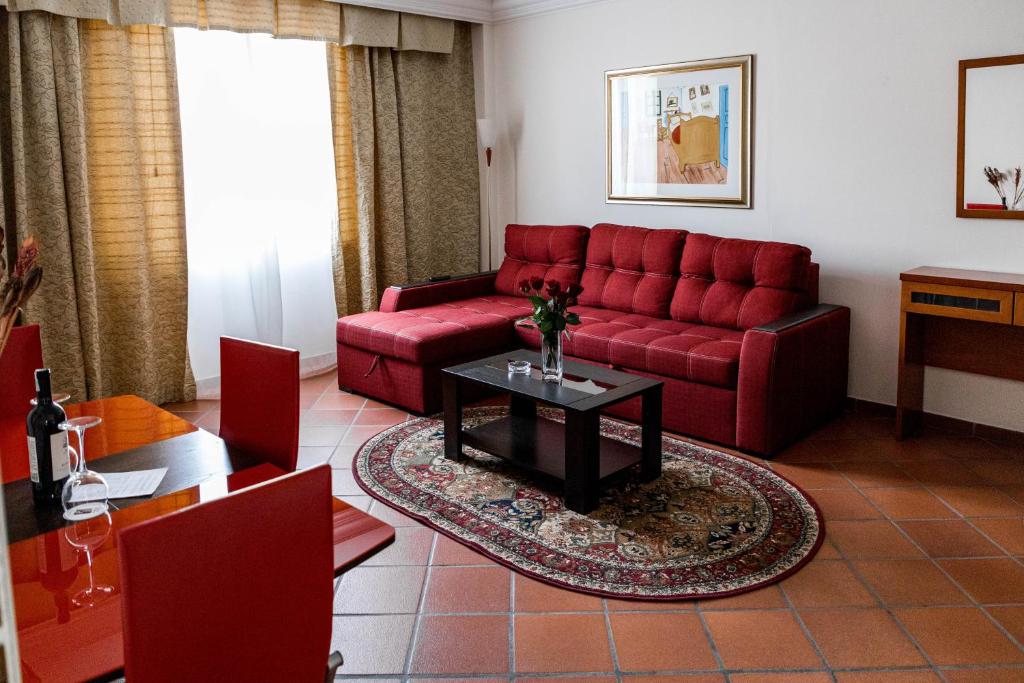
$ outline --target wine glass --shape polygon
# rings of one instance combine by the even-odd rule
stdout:
[[[56,392],[52,394],[52,402],[59,404],[63,404],[71,398],[70,394],[63,392]],[[36,397],[30,398],[30,405],[35,406],[37,405],[38,401]]]
[[[61,430],[74,432],[77,436],[78,448],[76,453],[77,464],[63,488],[62,497],[63,515],[65,519],[75,522],[92,518],[107,513],[108,507],[109,487],[104,477],[98,473],[88,469],[86,465],[84,443],[84,431],[101,423],[103,419],[93,416],[82,416],[61,422],[58,426]]]
[[[110,585],[96,585],[93,568],[93,553],[100,548],[110,535],[112,524],[112,520],[108,512],[104,512],[65,528],[63,532],[67,542],[85,555],[88,571],[89,585],[76,593],[72,598],[71,603],[77,607],[92,607],[103,598],[112,594],[115,589]]]

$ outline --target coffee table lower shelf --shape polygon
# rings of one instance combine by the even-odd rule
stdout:
[[[462,440],[463,444],[510,461],[521,468],[546,475],[564,482],[566,478],[565,428],[562,423],[539,417],[508,416],[471,429],[462,429]],[[642,451],[640,447],[630,445],[617,440],[602,436],[598,438],[599,448],[599,465],[598,476],[601,483],[629,468],[642,462]]]

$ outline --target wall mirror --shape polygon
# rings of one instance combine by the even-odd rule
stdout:
[[[1024,54],[959,61],[957,177],[957,216],[971,218],[1011,219],[1024,220]]]

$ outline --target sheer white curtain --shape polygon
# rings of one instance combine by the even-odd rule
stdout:
[[[200,397],[219,393],[219,336],[228,335],[300,349],[304,375],[330,367],[335,361],[334,325],[336,318],[331,265],[331,242],[337,222],[337,204],[325,45],[317,42],[273,39],[269,35],[175,29],[176,50],[181,112],[189,270],[189,348]]]

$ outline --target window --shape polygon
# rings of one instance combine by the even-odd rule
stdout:
[[[337,225],[337,201],[325,45],[317,42],[275,39],[266,35],[175,28],[178,82],[180,96],[189,268],[189,343],[192,362],[201,395],[215,393],[219,367],[219,336],[228,335],[299,348],[306,371],[318,370],[335,362],[334,322],[336,318],[331,267],[331,241]]]

